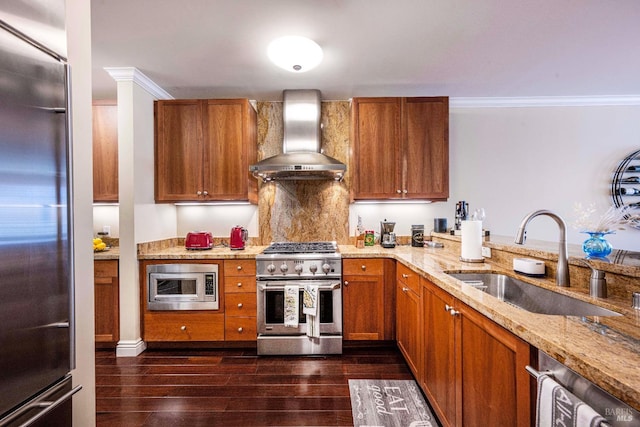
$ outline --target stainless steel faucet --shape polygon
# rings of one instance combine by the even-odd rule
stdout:
[[[524,217],[518,230],[515,239],[515,244],[524,244],[526,237],[526,227],[532,218],[542,215],[551,217],[558,225],[560,230],[558,259],[556,273],[556,285],[562,287],[570,287],[570,280],[567,253],[568,253],[566,235],[566,223],[560,216],[548,210],[537,210]]]

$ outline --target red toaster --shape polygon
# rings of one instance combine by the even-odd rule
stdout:
[[[205,250],[213,248],[213,240],[211,232],[189,232],[186,237],[185,242],[185,248],[193,250]]]

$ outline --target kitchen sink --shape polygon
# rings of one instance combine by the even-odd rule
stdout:
[[[578,299],[527,283],[516,278],[497,273],[447,273],[452,277],[461,281],[466,285],[479,289],[501,300],[524,310],[535,313],[551,315],[582,316],[620,316],[621,314]]]

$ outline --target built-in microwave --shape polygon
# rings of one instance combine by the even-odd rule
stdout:
[[[149,310],[219,310],[218,264],[174,264],[156,264],[148,265],[146,270],[148,283],[148,298],[147,302]]]

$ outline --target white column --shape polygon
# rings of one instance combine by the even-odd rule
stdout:
[[[137,69],[130,67],[105,69],[117,81],[118,126],[119,196],[120,255],[119,262],[120,306],[120,338],[116,350],[117,357],[135,357],[147,348],[141,337],[140,290],[137,253],[137,243],[176,236],[175,206],[171,205],[154,205],[153,200],[154,189],[153,160],[154,135],[153,122],[153,101],[159,98],[172,98],[169,94],[160,88]]]

